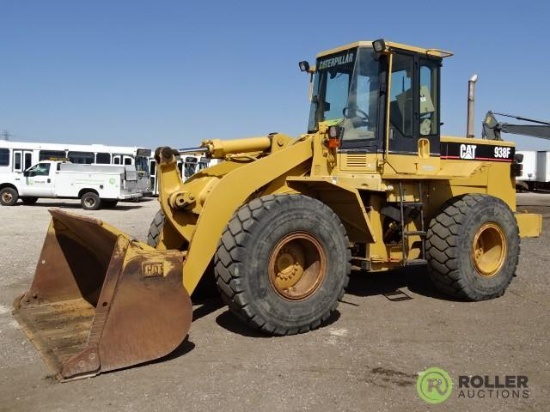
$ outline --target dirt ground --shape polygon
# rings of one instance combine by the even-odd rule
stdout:
[[[2,225],[0,259],[0,411],[139,411],[204,411],[220,409],[226,411],[410,411],[435,410],[478,411],[545,411],[550,403],[550,275],[550,194],[518,194],[519,208],[544,214],[544,234],[538,239],[523,239],[517,276],[504,296],[492,301],[469,303],[450,300],[434,290],[423,268],[380,274],[353,273],[349,288],[335,316],[321,329],[302,335],[279,338],[261,336],[240,324],[216,298],[195,302],[193,323],[188,341],[172,355],[160,361],[69,383],[59,384],[11,316],[13,298],[29,288],[49,220],[48,207],[56,207],[99,218],[142,240],[146,238],[149,223],[158,209],[157,200],[149,199],[136,203],[122,203],[115,209],[83,212],[76,201],[41,201],[33,206],[0,207]],[[477,392],[474,398],[460,397],[457,387],[445,403],[432,406],[419,398],[416,387],[418,373],[434,366],[447,370],[456,386],[458,375],[500,376],[523,375],[528,377],[528,396],[503,398],[503,392]]]

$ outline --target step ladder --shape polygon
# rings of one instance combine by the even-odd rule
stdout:
[[[418,181],[418,201],[413,201],[411,202],[405,201],[405,195],[402,182],[400,180],[399,185],[399,200],[401,232],[402,256],[403,256],[402,263],[403,266],[423,265],[428,264],[425,258],[426,254],[426,248],[425,243],[427,233],[425,229],[424,212],[423,208],[425,204],[422,202],[423,196],[423,190],[422,183]],[[409,236],[419,236],[421,241],[421,258],[415,259],[408,259],[409,247]],[[409,231],[405,230],[406,226],[406,210],[408,215],[414,213],[415,218],[420,218],[420,230]]]

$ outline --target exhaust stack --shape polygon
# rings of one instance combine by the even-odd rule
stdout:
[[[468,95],[467,118],[467,138],[474,138],[474,126],[475,92],[475,86],[478,79],[477,73],[475,74],[468,80]]]

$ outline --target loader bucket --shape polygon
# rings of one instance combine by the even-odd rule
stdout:
[[[91,376],[157,359],[170,353],[183,342],[189,330],[192,317],[191,301],[182,283],[182,269],[184,253],[177,251],[158,251],[143,243],[133,240],[129,236],[98,220],[51,209],[52,218],[30,290],[15,300],[13,314],[26,334],[59,380],[65,381]]]

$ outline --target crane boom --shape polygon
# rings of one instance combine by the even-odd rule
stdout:
[[[501,135],[502,132],[511,134],[522,135],[546,139],[550,139],[550,122],[533,119],[525,117],[488,111],[483,122],[483,128],[482,135],[484,139],[493,140],[502,140]],[[498,115],[513,118],[522,121],[533,123],[536,124],[513,124],[500,122],[495,118],[495,114]]]

